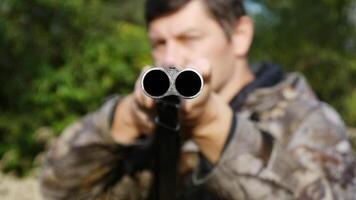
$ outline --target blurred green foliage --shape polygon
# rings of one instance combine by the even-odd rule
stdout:
[[[85,114],[98,108],[107,96],[116,93],[127,93],[131,90],[141,68],[151,62],[142,11],[143,0],[0,0],[0,7],[0,98],[0,168],[5,171],[23,175],[36,163],[32,160],[44,149],[43,132],[52,135],[57,135],[69,124]],[[256,38],[251,54],[251,61],[269,60],[282,65],[287,70],[299,71],[305,74],[322,99],[330,103],[338,109],[349,125],[356,126],[356,78],[356,47],[355,20],[352,21],[351,0],[322,0],[318,1],[296,0],[273,1],[259,0],[248,0],[249,10],[256,22]]]
[[[122,20],[119,3],[115,1],[83,0],[1,0],[0,5],[0,77],[1,83],[0,88],[0,113],[0,158],[4,158],[1,164],[2,169],[6,171],[14,171],[21,175],[33,165],[33,159],[43,148],[43,144],[37,141],[36,130],[41,127],[50,127],[53,132],[57,134],[70,123],[79,117],[99,107],[108,95],[116,93],[128,93],[132,87],[142,66],[150,63],[149,47],[145,33],[145,28]],[[139,18],[130,18],[131,21],[139,21]]]
[[[282,1],[272,0],[250,0],[254,5],[258,5],[259,13],[253,13],[256,23],[256,35],[252,55],[253,60],[270,60],[282,65],[288,71],[298,71],[304,74],[317,93],[320,99],[332,104],[342,115],[348,125],[356,126],[356,12],[356,0],[322,0],[318,1],[298,0],[286,0]]]

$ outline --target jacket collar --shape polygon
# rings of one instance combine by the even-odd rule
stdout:
[[[263,88],[267,88],[272,87],[276,85],[281,82],[284,78],[284,73],[280,66],[271,63],[265,62],[262,63],[254,65],[252,65],[251,68],[256,77],[255,80],[248,84],[237,94],[235,96],[230,102],[230,106],[234,109],[233,110],[239,111],[245,102],[247,98],[251,93],[257,89]]]

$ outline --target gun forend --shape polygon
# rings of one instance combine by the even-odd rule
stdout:
[[[156,99],[162,98],[166,96],[174,95],[183,98],[187,99],[191,99],[197,97],[201,93],[204,83],[202,76],[195,70],[190,68],[187,68],[181,71],[174,67],[165,68],[159,67],[153,67],[144,72],[141,78],[141,86],[145,94],[150,97]]]

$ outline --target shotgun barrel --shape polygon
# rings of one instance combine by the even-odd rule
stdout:
[[[191,99],[197,97],[201,92],[204,85],[204,82],[202,77],[196,70],[189,68],[182,70],[178,70],[177,68],[173,67],[164,68],[160,67],[154,67],[149,69],[142,75],[141,82],[141,86],[145,94],[150,97],[156,99],[160,99],[167,96],[177,96],[186,99]]]
[[[174,67],[167,67],[163,68],[159,67],[153,67],[144,72],[141,78],[141,86],[145,94],[155,100],[157,104],[157,115],[155,119],[156,127],[156,133],[154,137],[154,170],[154,187],[152,195],[152,199],[159,200],[172,200],[176,199],[176,189],[178,177],[178,167],[179,155],[181,144],[179,113],[181,98],[190,99],[197,97],[201,92],[204,84],[202,76],[196,71],[190,68],[180,70]]]

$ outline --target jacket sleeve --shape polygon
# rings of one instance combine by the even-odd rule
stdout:
[[[205,185],[222,199],[259,199],[270,200],[303,199],[317,200],[322,199],[356,199],[355,190],[355,164],[350,145],[346,135],[345,127],[336,112],[326,104],[321,103],[317,108],[304,117],[297,127],[293,127],[292,135],[283,137],[273,136],[249,119],[236,115],[234,120],[236,125],[233,130],[233,134],[218,162],[207,174],[199,166],[195,172],[193,180],[196,185]],[[269,123],[275,128],[278,124]]]
[[[111,136],[110,131],[111,121],[116,105],[121,102],[119,97],[115,97],[106,102],[99,110],[88,115],[79,121],[73,124],[66,129],[51,147],[46,156],[45,162],[40,175],[40,181],[41,191],[45,199],[141,199],[144,193],[138,190],[138,181],[129,176],[129,161],[130,153],[136,146],[123,146],[116,143]]]

